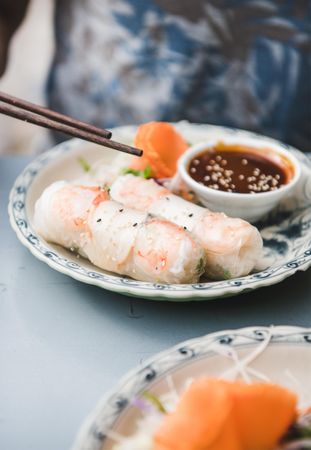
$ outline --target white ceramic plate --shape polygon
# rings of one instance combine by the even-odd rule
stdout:
[[[220,377],[226,372],[229,379],[229,370],[233,368],[232,376],[236,367],[232,358],[224,355],[233,354],[241,361],[245,358],[251,359],[245,370],[251,379],[255,379],[254,373],[260,374],[272,382],[282,385],[296,392],[300,400],[300,406],[304,407],[311,404],[311,329],[292,327],[280,326],[276,327],[255,327],[223,331],[187,341],[157,355],[126,375],[115,389],[107,394],[99,403],[96,409],[87,419],[81,429],[74,446],[74,450],[111,450],[114,442],[105,435],[111,430],[122,436],[130,435],[135,428],[135,423],[141,415],[140,411],[130,404],[134,399],[141,396],[142,392],[147,391],[159,396],[163,395],[169,391],[168,377],[178,393],[182,389],[187,379],[203,376]]]
[[[9,203],[9,214],[11,224],[21,242],[38,258],[54,269],[80,281],[123,294],[149,299],[182,301],[189,300],[205,300],[234,295],[261,287],[277,283],[299,270],[306,270],[311,264],[311,161],[300,152],[283,144],[286,149],[294,153],[301,163],[304,175],[293,197],[289,198],[274,211],[259,227],[264,240],[265,270],[240,278],[216,282],[205,282],[189,285],[163,285],[137,281],[101,270],[82,258],[77,259],[72,253],[58,246],[45,242],[34,230],[32,225],[34,206],[35,202],[47,186],[56,180],[65,179],[69,180],[80,177],[83,173],[77,158],[83,156],[91,165],[103,157],[108,164],[114,158],[117,152],[77,140],[71,140],[63,143],[39,156],[27,166],[17,179],[11,191]],[[198,125],[181,122],[175,125],[189,143],[193,144],[210,138],[236,135],[242,138],[252,136],[266,144],[274,140],[244,131],[207,125]],[[136,131],[136,127],[123,127],[113,130],[113,139],[131,144]]]

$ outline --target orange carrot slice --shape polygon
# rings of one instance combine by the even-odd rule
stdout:
[[[249,385],[242,382],[232,382],[216,379],[202,379],[194,382],[181,398],[174,412],[166,416],[154,437],[155,450],[273,450],[277,445],[280,439],[286,432],[291,423],[295,420],[297,399],[296,395],[284,388],[273,384],[263,383],[256,383]]]
[[[191,385],[182,397],[175,411],[165,417],[160,427],[154,437],[155,450],[242,450],[237,437],[232,418],[232,413],[233,403],[229,395],[225,386],[217,380],[209,379],[203,379],[195,382]]]
[[[241,382],[237,382],[229,386],[234,402],[234,416],[244,450],[273,450],[277,445],[280,439],[286,432],[291,423],[293,423],[296,417],[297,396],[288,390],[278,385],[263,383],[258,383],[247,385]]]
[[[188,144],[176,130],[173,126],[165,122],[150,122],[139,126],[134,143],[135,146],[142,149],[144,152],[142,158],[134,157],[131,165],[132,169],[143,170],[148,166],[151,166],[152,175],[153,177],[160,178],[172,177],[176,173],[177,167],[177,161],[187,148]]]

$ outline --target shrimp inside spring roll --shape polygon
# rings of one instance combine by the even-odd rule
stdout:
[[[146,212],[142,212],[126,207],[114,201],[110,200],[107,192],[98,187],[75,185],[63,181],[54,183],[45,190],[35,204],[34,228],[45,240],[59,244],[67,248],[74,249],[97,266],[103,269],[144,281],[163,283],[188,283],[197,282],[204,269],[205,261],[205,254],[203,248],[189,232],[181,227],[160,218],[153,218]]]
[[[205,272],[207,276],[213,279],[224,279],[233,278],[249,274],[260,257],[262,250],[262,239],[258,230],[247,222],[241,219],[228,217],[223,213],[215,213],[185,200],[175,195],[152,180],[146,179],[129,174],[120,176],[112,183],[110,193],[113,200],[123,203],[125,206],[147,212],[155,216],[168,220],[189,231],[200,243],[205,251],[206,259]]]

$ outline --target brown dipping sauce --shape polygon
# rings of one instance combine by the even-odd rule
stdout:
[[[289,182],[293,175],[293,168],[290,162],[286,159],[283,166],[274,161],[267,156],[262,156],[260,150],[242,145],[230,144],[230,145],[220,142],[213,147],[209,148],[193,158],[189,164],[188,171],[191,177],[196,181],[203,185],[213,189],[227,192],[256,194],[276,190],[285,184]]]

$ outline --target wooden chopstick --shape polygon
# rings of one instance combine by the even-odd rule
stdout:
[[[56,112],[11,96],[7,94],[0,92],[0,113],[46,128],[51,129],[68,134],[72,136],[117,150],[123,152],[138,156],[142,155],[143,151],[131,146],[110,140],[111,132],[107,130],[101,129],[83,122],[78,121],[70,117],[60,114]]]
[[[109,139],[111,138],[112,133],[108,130],[99,128],[90,124],[86,123],[44,107],[35,104],[21,99],[0,91],[0,101],[23,109],[37,114],[41,116],[49,118],[55,121],[87,131]]]

